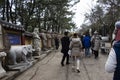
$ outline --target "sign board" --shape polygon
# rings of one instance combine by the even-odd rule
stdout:
[[[12,34],[8,33],[10,34],[7,34],[9,40],[11,45],[20,45],[21,43],[21,39],[20,35]]]

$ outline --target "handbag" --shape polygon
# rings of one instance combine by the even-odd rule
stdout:
[[[69,49],[68,54],[71,55],[71,50],[70,51]]]

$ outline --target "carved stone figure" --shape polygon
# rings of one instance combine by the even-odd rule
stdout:
[[[0,78],[6,75],[6,71],[3,69],[2,64],[2,58],[6,56],[6,53],[4,52],[0,52]]]
[[[46,35],[45,30],[42,29],[41,35],[42,37],[42,50],[45,51],[47,50],[47,39]]]
[[[50,49],[52,45],[51,43],[52,41],[51,42],[52,38],[50,32],[49,32],[46,34],[47,38],[47,45],[48,49]]]
[[[55,48],[55,40],[54,42],[55,37],[55,33],[53,32],[51,35],[52,39],[51,43],[52,41],[52,47]]]
[[[39,36],[39,28],[35,28],[33,34],[33,47],[35,50],[34,56],[40,56],[41,46],[41,40]]]
[[[34,50],[34,48],[33,50],[31,45],[21,45],[19,46],[11,46],[11,48],[8,55],[9,60],[8,58],[8,64],[13,65],[14,65],[21,62],[22,61],[26,62],[24,63],[29,63],[29,60],[33,60],[32,54]],[[28,56],[30,57],[27,57]]]

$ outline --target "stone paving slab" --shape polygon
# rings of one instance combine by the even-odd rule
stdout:
[[[12,80],[16,77],[21,74],[25,71],[27,70],[34,65],[39,61],[45,58],[51,51],[52,50],[48,50],[50,51],[44,52],[45,53],[40,55],[40,59],[38,59],[34,60],[33,64],[27,67],[23,67],[21,70],[13,71],[7,71],[6,75],[0,79],[1,80]]]
[[[108,55],[107,54],[105,55],[100,54],[99,57],[99,59],[94,59],[94,55],[93,55],[89,58],[88,56],[87,58],[83,57],[80,62],[80,71],[82,72],[78,73],[72,70],[72,60],[70,59],[71,64],[69,65],[65,65],[63,68],[60,64],[61,58],[62,58],[62,54],[58,51],[52,53],[44,59],[36,64],[36,65],[21,75],[14,80],[112,80],[113,74],[112,72],[111,74],[106,72],[104,66],[105,68],[105,63],[107,59]]]

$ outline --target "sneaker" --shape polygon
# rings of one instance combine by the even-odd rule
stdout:
[[[61,66],[64,66],[63,62],[62,64],[61,62]]]
[[[77,69],[77,73],[80,73],[80,71],[81,70]]]
[[[71,64],[69,63],[69,62],[65,64],[67,65]]]

